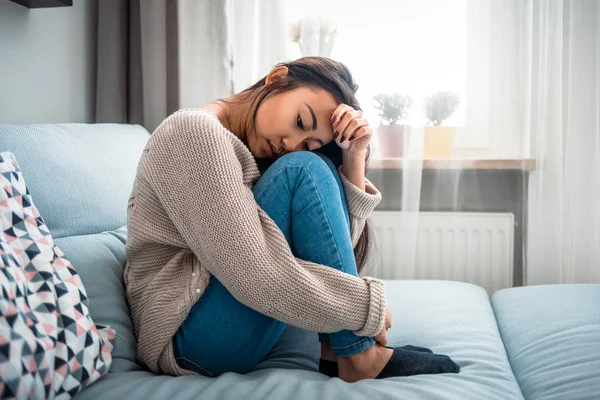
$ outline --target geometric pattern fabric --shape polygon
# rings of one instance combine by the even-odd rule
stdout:
[[[112,360],[111,354],[115,332],[110,326],[95,325],[89,314],[86,292],[78,273],[59,248],[55,246],[51,234],[34,204],[14,155],[8,152],[0,154],[0,392],[0,398],[68,398],[108,373]]]

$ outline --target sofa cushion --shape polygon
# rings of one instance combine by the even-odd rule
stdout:
[[[66,255],[76,266],[88,295],[90,312],[94,319],[98,323],[110,325],[116,331],[116,337],[114,341],[113,358],[112,372],[129,371],[139,369],[136,363],[136,342],[126,300],[123,279],[123,271],[126,260],[125,255],[126,227],[122,226],[119,230],[96,234],[66,237],[55,241],[61,247]]]
[[[388,333],[391,346],[411,344],[428,347],[435,352],[449,355],[462,368],[459,374],[423,375],[375,380],[365,380],[350,385],[336,378],[331,379],[315,371],[319,352],[317,333],[290,327],[286,328],[284,334],[271,353],[250,374],[242,375],[228,372],[217,378],[194,376],[176,377],[158,376],[146,371],[113,372],[77,395],[78,399],[123,398],[133,399],[194,398],[200,397],[226,399],[297,399],[320,398],[361,399],[369,398],[428,399],[523,399],[522,395],[509,365],[486,291],[480,287],[460,282],[438,281],[385,281],[387,298],[393,317],[393,327]]]
[[[591,399],[600,397],[600,284],[563,284],[524,287],[501,290],[495,293],[492,300],[501,334],[514,372],[526,399]]]
[[[135,125],[113,124],[58,124],[0,125],[0,152],[9,151],[16,156],[27,179],[30,191],[51,232],[55,238],[114,230],[126,224],[127,201],[130,195],[138,161],[150,134],[142,127]]]

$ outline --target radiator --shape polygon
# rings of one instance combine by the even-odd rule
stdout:
[[[469,282],[485,288],[490,295],[499,289],[513,286],[514,215],[510,213],[492,213],[422,212],[416,213],[383,211],[372,213],[371,224],[375,235],[375,239],[370,258],[362,275],[368,275],[386,279],[436,279]]]

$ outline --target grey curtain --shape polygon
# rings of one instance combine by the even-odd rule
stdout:
[[[101,0],[98,5],[98,49],[96,111],[96,122],[130,123],[142,125],[151,132],[170,114],[180,108],[196,107],[232,93],[232,59],[230,41],[228,35],[228,0]]]

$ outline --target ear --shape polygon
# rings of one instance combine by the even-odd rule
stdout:
[[[283,78],[288,75],[288,68],[285,66],[279,66],[271,71],[267,76],[266,79],[265,84],[268,84],[275,80]]]

